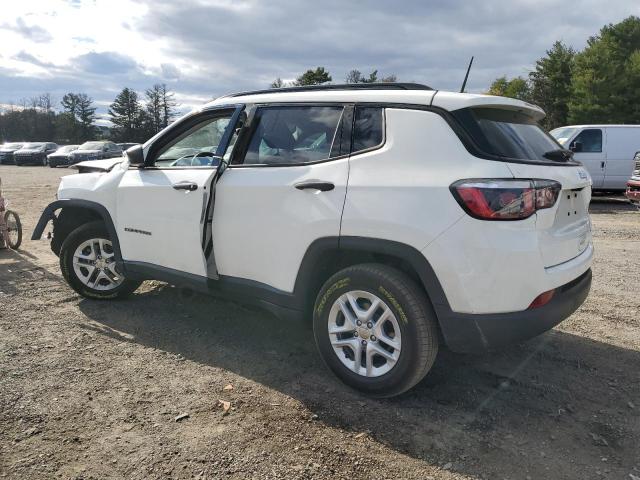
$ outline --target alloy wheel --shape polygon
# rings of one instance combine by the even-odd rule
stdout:
[[[378,377],[387,373],[397,364],[400,355],[402,344],[401,333],[398,321],[390,307],[381,299],[372,293],[358,290],[344,293],[332,305],[328,318],[328,330],[331,344],[335,353],[343,364],[353,372],[364,377]]]
[[[124,280],[122,274],[117,270],[113,248],[112,244],[109,240],[101,238],[94,238],[83,242],[76,249],[73,256],[73,269],[78,279],[85,285],[93,289],[102,291],[116,289]]]

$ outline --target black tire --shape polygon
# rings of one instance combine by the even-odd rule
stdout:
[[[91,299],[105,300],[110,299],[123,298],[131,294],[139,287],[142,282],[125,279],[119,285],[112,289],[108,290],[101,290],[89,287],[82,282],[76,273],[73,266],[73,257],[76,250],[81,244],[88,240],[95,239],[101,239],[110,240],[108,233],[102,222],[97,221],[85,224],[72,231],[63,242],[60,251],[60,265],[63,276],[69,285],[78,293],[82,296]]]
[[[15,211],[7,210],[4,215],[4,219],[7,229],[8,237],[4,239],[7,246],[12,249],[16,250],[20,247],[22,240],[22,227],[21,222],[19,216]],[[17,233],[15,242],[12,237],[13,232]]]
[[[313,319],[315,340],[323,361],[334,374],[347,385],[373,397],[383,398],[398,395],[410,389],[423,379],[434,363],[438,349],[439,339],[436,315],[424,291],[409,277],[399,270],[380,264],[360,264],[342,270],[331,277],[322,287],[315,302]],[[395,316],[399,325],[401,334],[401,348],[397,362],[388,372],[376,377],[367,377],[356,373],[343,364],[332,347],[328,325],[330,312],[335,301],[343,294],[358,290],[367,292],[377,296],[384,301]]]

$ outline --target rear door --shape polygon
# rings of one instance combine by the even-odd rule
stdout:
[[[325,237],[339,237],[348,176],[348,150],[341,150],[342,138],[350,139],[350,134],[343,132],[342,125],[350,125],[343,105],[319,105],[297,105],[259,106],[249,115],[247,127],[239,139],[231,163],[216,185],[216,203],[213,216],[213,246],[218,269],[221,275],[262,283],[282,291],[291,292],[304,254],[314,240]]]
[[[606,140],[606,130],[601,128],[585,128],[571,140],[569,147],[574,153],[574,159],[582,163],[592,177],[593,187],[595,189],[603,187],[607,160],[606,151],[604,147]]]
[[[150,265],[203,277],[207,277],[207,259],[204,251],[207,231],[205,223],[207,207],[211,198],[211,188],[218,164],[214,157],[225,152],[241,107],[211,110],[187,118],[160,137],[150,146],[145,149],[147,168],[130,168],[122,178],[117,191],[117,228],[123,259],[128,262],[134,262],[143,267]],[[197,166],[184,166],[181,160],[194,157],[200,159]]]

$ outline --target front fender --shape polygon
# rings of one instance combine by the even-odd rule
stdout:
[[[109,212],[104,206],[98,203],[82,199],[62,199],[53,202],[45,208],[31,236],[31,240],[39,240],[48,222],[56,218],[55,212],[58,210],[71,207],[93,211],[103,220],[108,233],[111,240],[116,260],[121,263],[122,259],[118,236],[113,221]]]

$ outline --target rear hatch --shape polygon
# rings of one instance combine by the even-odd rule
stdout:
[[[540,251],[545,267],[550,267],[558,265],[573,259],[581,254],[591,246],[591,225],[588,208],[591,197],[591,180],[584,168],[580,166],[573,166],[559,167],[518,164],[508,164],[516,178],[542,178],[556,181],[561,184],[558,200],[553,208],[538,210],[536,214],[536,230],[538,231]]]
[[[469,148],[477,150],[476,155],[492,161],[501,161],[506,163],[516,179],[551,180],[561,185],[554,207],[537,209],[535,227],[539,236],[539,248],[545,267],[552,267],[571,260],[585,252],[591,246],[591,230],[588,208],[591,197],[591,178],[581,164],[572,160],[570,152],[566,150],[537,124],[544,114],[538,107],[510,99],[503,99],[492,97],[484,105],[479,97],[473,97],[473,105],[451,111],[461,128],[469,137]]]

